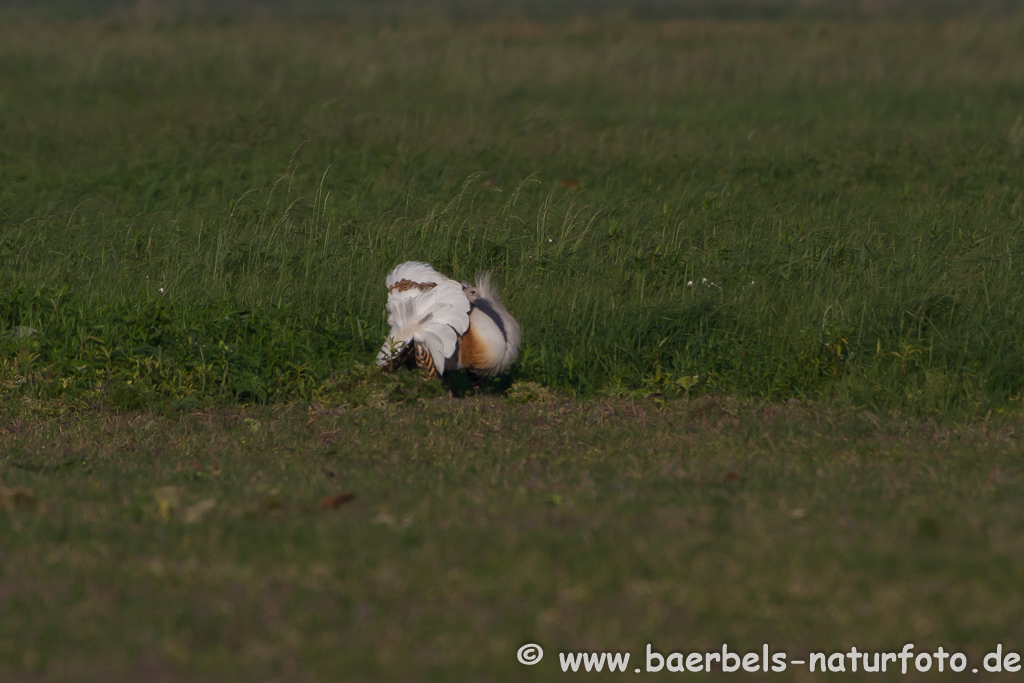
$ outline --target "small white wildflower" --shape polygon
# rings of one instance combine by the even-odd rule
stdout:
[[[755,284],[755,280],[752,279],[750,283],[751,285]]]
[[[164,288],[162,287],[158,289],[158,292],[161,294],[165,293],[164,292]]]
[[[553,239],[549,238],[548,241],[548,243],[552,243],[553,241]]]
[[[704,278],[702,278],[701,283],[704,284],[708,281],[706,277]]]
[[[686,286],[691,287],[693,286],[693,281],[691,280],[689,281],[688,281]]]

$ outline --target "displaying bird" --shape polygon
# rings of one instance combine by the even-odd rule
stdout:
[[[385,369],[408,365],[426,369],[431,376],[441,376],[457,370],[467,369],[475,385],[481,375],[494,375],[506,370],[516,358],[521,338],[520,326],[499,299],[489,273],[479,276],[475,285],[450,279],[423,262],[406,262],[396,267],[385,280],[388,290],[387,308],[390,331],[377,358],[378,365]]]

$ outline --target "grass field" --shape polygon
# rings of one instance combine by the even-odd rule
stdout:
[[[0,677],[4,680],[544,680],[559,677],[558,651],[720,650],[829,651],[947,648],[978,662],[992,648],[1020,651],[1022,497],[1019,438],[1024,428],[1024,284],[1024,14],[782,13],[774,18],[667,16],[656,22],[585,13],[547,21],[365,10],[348,16],[174,15],[103,8],[89,14],[0,7]],[[371,365],[385,330],[383,277],[398,261],[421,259],[460,279],[492,269],[525,333],[520,362],[479,396],[448,397],[439,385],[409,373],[383,377]],[[526,670],[514,658],[523,642],[543,644],[546,660]]]

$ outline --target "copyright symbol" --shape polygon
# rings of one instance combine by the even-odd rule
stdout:
[[[517,653],[517,658],[520,663],[526,665],[533,665],[539,662],[543,657],[543,650],[540,645],[530,643],[520,647]]]

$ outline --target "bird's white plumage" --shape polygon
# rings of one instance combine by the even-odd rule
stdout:
[[[424,284],[431,283],[439,283],[451,280],[434,269],[427,263],[410,261],[400,264],[393,269],[386,279],[386,284],[389,289],[399,282],[403,280]]]
[[[443,368],[445,359],[455,354],[459,337],[468,330],[470,305],[461,284],[439,273],[426,263],[409,262],[398,265],[389,275],[386,281],[389,291],[387,305],[388,319],[391,329],[378,357],[378,365],[388,366],[403,349],[415,342],[423,345],[430,354],[437,368]]]

